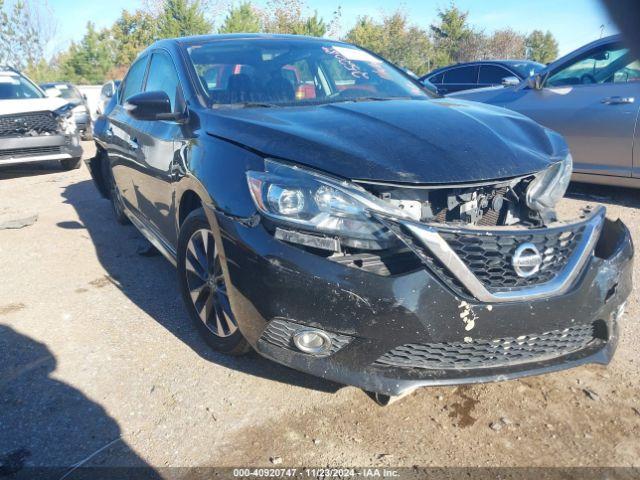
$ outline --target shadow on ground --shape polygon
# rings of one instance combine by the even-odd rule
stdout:
[[[102,407],[89,399],[78,390],[51,377],[56,368],[56,359],[45,345],[17,332],[8,326],[0,325],[0,477],[23,479],[44,478],[65,478],[70,480],[86,478],[87,470],[110,467],[143,469],[146,479],[161,478],[122,440],[120,427],[105,411]]]
[[[293,370],[262,358],[254,352],[242,357],[232,357],[214,352],[200,337],[190,320],[179,296],[176,273],[174,267],[162,257],[148,255],[148,243],[133,226],[121,226],[114,219],[109,201],[102,199],[91,181],[87,180],[66,187],[62,194],[65,201],[76,209],[82,226],[87,230],[95,247],[99,260],[106,271],[108,280],[115,285],[135,304],[204,359],[244,373],[288,384],[326,392],[337,392],[341,385]],[[78,229],[77,222],[60,222],[57,227]]]
[[[0,181],[16,178],[50,174],[56,174],[67,171],[60,165],[59,161],[44,161],[46,162],[31,163],[20,165],[0,167]]]
[[[581,183],[572,183],[569,188],[566,195],[569,198],[586,201],[591,201],[595,203],[608,204],[636,208],[640,208],[640,189],[636,189]]]

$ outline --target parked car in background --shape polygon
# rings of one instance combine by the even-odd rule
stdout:
[[[564,195],[571,173],[571,156],[562,136],[517,113],[473,102],[434,98],[413,78],[377,56],[346,43],[326,39],[283,35],[242,34],[161,40],[140,54],[129,70],[115,100],[95,125],[97,152],[88,165],[101,193],[111,199],[118,221],[131,221],[178,269],[179,288],[189,315],[211,347],[227,354],[243,354],[252,347],[262,355],[293,368],[364,389],[380,396],[398,396],[420,386],[492,381],[558,370],[590,362],[608,363],[615,348],[618,321],[631,288],[633,245],[625,225],[605,219],[604,206],[587,209],[575,221],[559,222],[554,205]],[[235,66],[228,79],[214,81],[205,71]],[[313,86],[313,95],[300,95],[299,84]]]
[[[62,82],[43,83],[40,86],[48,96],[58,96],[66,100],[70,103],[74,105],[73,112],[77,129],[83,140],[91,140],[92,121],[89,107],[86,96],[81,93],[76,86],[70,83]]]
[[[445,94],[465,90],[500,85],[511,85],[518,84],[522,80],[542,70],[545,66],[539,63],[526,60],[494,60],[462,63],[437,69],[422,77],[421,82],[426,80],[435,85],[440,94]]]
[[[640,187],[640,156],[638,122],[640,107],[640,63],[621,42],[619,35],[597,40],[577,50],[554,62],[542,71],[514,87],[504,88],[499,87],[458,93],[455,98],[473,100],[500,106],[522,113],[547,127],[562,133],[568,142],[574,159],[574,180],[585,182],[635,187]]]
[[[82,153],[73,113],[74,104],[63,98],[46,96],[45,92],[24,75],[18,71],[8,67],[0,67],[0,166],[55,160],[59,161],[65,169],[79,168]]]
[[[116,93],[121,83],[121,80],[110,80],[102,86],[100,94],[100,100],[97,107],[97,114],[102,115],[105,111],[107,105]]]

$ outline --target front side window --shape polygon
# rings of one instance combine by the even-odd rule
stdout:
[[[458,67],[447,70],[444,74],[444,84],[473,84],[477,83],[478,75],[478,66],[467,66],[465,67]]]
[[[513,76],[513,74],[507,70],[499,66],[493,65],[482,65],[480,68],[479,79],[479,83],[484,84],[501,84],[503,78]]]
[[[532,76],[542,71],[545,67],[545,65],[540,63],[526,61],[528,62],[511,62],[509,65],[510,69],[514,70],[522,78],[527,78]]]
[[[444,73],[440,73],[438,74],[428,78],[428,81],[433,84],[439,84],[443,83],[443,81]]]
[[[629,50],[619,45],[608,45],[591,51],[574,60],[568,65],[562,67],[559,71],[553,72],[546,82],[546,86],[552,87],[591,84],[601,84],[628,81],[628,78],[636,78],[634,71],[638,65],[631,56]]]
[[[166,93],[170,100],[172,112],[176,105],[176,99],[178,98],[179,80],[173,63],[171,59],[167,54],[160,52],[155,52],[152,56],[146,83],[145,91],[161,91]]]
[[[329,41],[324,42],[288,40],[239,39],[237,40],[211,41],[187,46],[186,51],[201,85],[206,93],[212,106],[254,103],[288,106],[337,102],[371,98],[383,100],[392,98],[423,99],[431,98],[427,92],[383,60],[356,47]]]
[[[30,81],[26,78],[13,72],[0,72],[0,99],[3,100],[20,99],[43,98],[44,96],[43,92],[39,89]]]
[[[120,100],[123,102],[130,97],[142,91],[142,83],[144,78],[148,57],[144,57],[137,60],[130,69],[124,81],[122,88],[122,93]]]

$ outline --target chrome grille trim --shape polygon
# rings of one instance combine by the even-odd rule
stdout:
[[[584,224],[584,232],[579,244],[563,270],[551,281],[529,287],[515,288],[505,291],[491,292],[485,286],[472,272],[440,234],[437,226],[421,224],[416,222],[401,221],[402,225],[435,257],[442,263],[477,300],[487,303],[497,303],[522,301],[545,298],[564,294],[570,289],[592,253],[602,228],[606,211],[604,207],[600,206],[593,210],[587,219],[571,224],[566,224],[566,228]],[[509,227],[496,227],[495,232],[504,235],[509,233]],[[468,233],[472,233],[473,229],[462,229]],[[482,231],[490,231],[483,227]]]

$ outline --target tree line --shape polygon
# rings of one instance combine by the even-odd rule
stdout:
[[[362,46],[419,75],[425,74],[437,67],[459,62],[495,58],[528,59],[547,64],[558,56],[558,44],[551,32],[538,30],[525,33],[506,28],[488,34],[469,23],[468,13],[458,8],[453,1],[446,8],[438,9],[436,21],[426,28],[411,22],[406,12],[400,9],[376,19],[368,16],[359,17],[351,28],[340,35],[341,9],[337,9],[328,20],[309,10],[303,0],[270,0],[262,8],[248,1],[233,5],[221,11],[211,0],[147,0],[144,7],[133,11],[124,10],[110,28],[97,29],[92,22],[87,23],[83,37],[49,59],[45,55],[46,46],[56,35],[50,19],[54,17],[47,5],[29,0],[16,0],[11,6],[0,0],[0,64],[9,64],[24,71],[36,81],[68,81],[80,84],[100,84],[108,79],[121,78],[140,51],[159,39],[213,33],[256,32],[297,34],[341,39]]]

